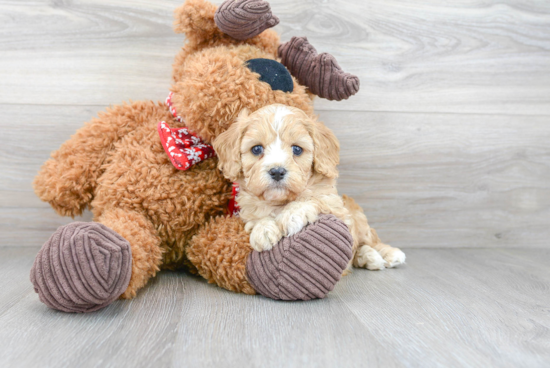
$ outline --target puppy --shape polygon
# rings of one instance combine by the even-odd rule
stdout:
[[[246,231],[250,233],[250,245],[257,251],[269,250],[283,237],[298,233],[305,225],[315,222],[320,214],[332,214],[344,221],[349,228],[353,238],[353,258],[351,263],[355,266],[375,270],[396,266],[405,262],[405,254],[398,249],[382,243],[374,230],[370,227],[362,210],[349,196],[339,196],[336,188],[337,168],[339,161],[339,144],[333,133],[321,123],[313,120],[300,109],[278,104],[273,104],[260,109],[251,114],[246,110],[242,111],[236,121],[228,130],[217,137],[213,144],[219,159],[219,167],[228,179],[239,184],[240,191],[236,199],[240,209],[240,216],[244,222]]]

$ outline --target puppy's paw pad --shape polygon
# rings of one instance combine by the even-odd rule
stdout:
[[[386,262],[378,252],[372,248],[368,246],[361,246],[357,251],[355,258],[355,262],[354,262],[357,267],[361,267],[366,268],[370,270],[382,270],[385,268]]]

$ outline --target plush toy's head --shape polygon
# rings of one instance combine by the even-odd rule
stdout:
[[[312,100],[305,87],[301,85],[294,79],[283,65],[276,61],[273,56],[252,45],[243,45],[220,46],[212,48],[206,48],[188,56],[175,70],[175,82],[172,87],[173,96],[172,100],[177,110],[184,119],[187,127],[210,143],[234,122],[241,110],[247,109],[253,112],[267,105],[277,103],[296,107],[311,115],[313,114]]]
[[[280,44],[279,37],[275,31],[268,29],[278,23],[278,18],[272,15],[269,4],[262,0],[227,0],[219,8],[205,0],[188,0],[175,11],[175,32],[185,34],[186,44],[175,58],[172,89],[173,94],[172,101],[176,110],[184,118],[186,126],[210,143],[234,122],[240,111],[246,108],[252,112],[267,105],[277,103],[299,108],[309,115],[313,114],[312,99],[314,95],[333,100],[345,99],[357,92],[359,88],[359,81],[357,77],[342,71],[332,56],[326,53],[318,54],[305,37],[293,39],[285,44]]]

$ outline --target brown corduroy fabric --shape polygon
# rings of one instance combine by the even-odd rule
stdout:
[[[293,236],[284,238],[271,250],[260,252],[254,251],[250,253],[246,266],[248,279],[250,283],[259,294],[273,299],[286,300],[308,300],[318,298],[324,298],[335,286],[352,257],[352,238],[347,226],[333,215],[321,215],[318,221],[305,227],[301,232]]]
[[[278,52],[281,62],[300,83],[308,87],[311,93],[326,99],[339,101],[346,99],[355,94],[359,91],[360,83],[358,77],[343,71],[333,56],[327,53],[317,54],[316,50],[308,41],[306,37],[293,37],[290,41],[279,46]]]
[[[238,40],[246,40],[255,37],[267,29],[273,27],[279,23],[279,19],[271,13],[271,9],[268,2],[260,0],[227,0],[217,10],[215,16],[215,23],[222,32]]]
[[[39,295],[40,300],[51,308],[67,312],[91,312],[102,308],[110,304],[124,292],[128,285],[131,275],[132,257],[129,243],[114,231],[99,223],[76,222],[59,228],[43,246],[36,258],[31,271],[31,279],[35,290]]]

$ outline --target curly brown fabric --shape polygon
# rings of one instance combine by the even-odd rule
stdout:
[[[250,253],[247,263],[247,272],[248,280],[259,294],[273,299],[288,300],[308,300],[318,298],[324,298],[335,286],[352,257],[352,238],[347,226],[333,215],[322,215],[318,221],[305,227],[302,231],[291,237],[283,238],[272,250],[260,252],[254,251]]]
[[[338,101],[346,99],[355,94],[359,91],[360,83],[358,77],[343,71],[333,56],[327,53],[317,54],[316,50],[308,41],[306,37],[293,37],[290,41],[279,46],[278,52],[282,64],[286,66],[290,72],[301,84],[305,85],[309,88],[310,92],[320,97]]]
[[[246,40],[255,37],[267,29],[273,27],[279,23],[279,19],[271,13],[271,9],[268,2],[260,0],[226,0],[217,10],[215,16],[215,23],[222,32],[238,40]]]
[[[210,283],[214,283],[225,289],[246,294],[256,294],[246,277],[246,271],[245,267],[247,258],[252,249],[249,244],[249,236],[244,229],[244,224],[239,217],[224,217],[220,216],[210,220],[190,241],[186,251],[187,257],[201,276],[205,278]]]
[[[109,305],[123,293],[128,285],[131,275],[132,257],[129,243],[114,231],[99,223],[90,223],[76,222],[59,228],[43,246],[37,256],[31,271],[31,280],[41,301],[51,308],[66,312],[77,312],[81,313],[95,311]]]

